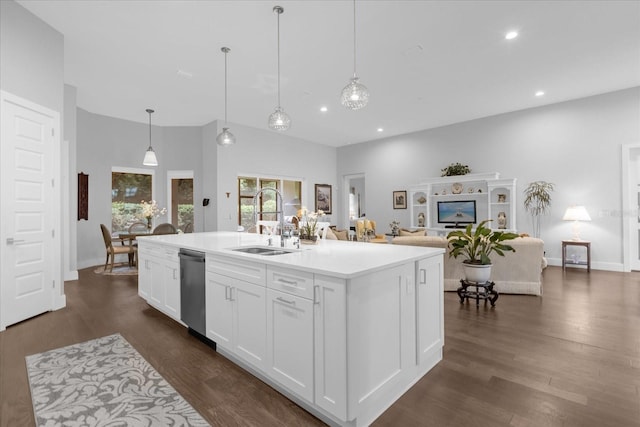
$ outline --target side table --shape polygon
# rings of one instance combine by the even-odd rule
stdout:
[[[494,289],[495,283],[490,281],[484,282],[473,282],[462,279],[460,280],[461,286],[457,289],[457,293],[460,298],[460,304],[464,303],[465,299],[471,298],[475,298],[476,302],[476,306],[479,306],[479,299],[485,299],[485,305],[488,299],[493,307],[499,296],[498,292]],[[466,289],[470,286],[475,287],[475,290]]]
[[[590,272],[591,261],[590,252],[590,241],[574,240],[562,240],[562,265],[563,271],[566,270],[566,264],[581,265],[587,265],[587,271]],[[587,256],[587,261],[580,261],[567,259],[566,252],[567,246],[582,246],[586,248]]]

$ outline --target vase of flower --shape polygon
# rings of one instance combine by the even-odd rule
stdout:
[[[149,202],[142,200],[141,205],[142,216],[146,219],[147,223],[147,228],[149,232],[151,232],[152,226],[153,217],[157,218],[163,215],[167,212],[166,208],[159,208],[155,200],[152,200]]]
[[[152,228],[152,218],[153,217],[149,216],[147,218],[146,216],[147,224],[147,228],[149,232]]]
[[[303,244],[317,244],[318,240],[318,236],[316,235],[310,235],[312,236],[306,235],[301,235],[300,238],[300,242]]]

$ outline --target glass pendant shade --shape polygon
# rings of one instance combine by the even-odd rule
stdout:
[[[367,106],[369,99],[369,92],[366,86],[360,83],[358,77],[353,77],[348,85],[342,90],[341,99],[341,103],[343,106],[352,110],[357,110]]]
[[[150,146],[146,152],[144,157],[143,164],[143,165],[148,166],[158,166],[158,163],[156,155],[152,147]]]
[[[236,141],[236,139],[234,135],[228,130],[230,129],[225,127],[220,134],[219,133],[216,139],[218,145],[225,146],[233,145]]]
[[[289,129],[291,122],[290,118],[284,111],[281,107],[277,107],[273,113],[269,116],[268,123],[268,127],[273,130],[280,131],[285,131]]]

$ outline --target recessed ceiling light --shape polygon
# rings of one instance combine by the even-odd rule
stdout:
[[[383,128],[379,128],[378,127],[377,132],[382,132],[385,130]]]
[[[507,33],[506,32],[505,39],[510,40],[514,39],[518,37],[518,32],[514,31],[511,31]]]
[[[323,112],[327,112],[328,110],[329,109],[325,106],[321,106],[323,107],[320,107],[320,111]]]
[[[535,94],[536,97],[541,97],[545,95],[545,92],[543,91],[537,91]]]

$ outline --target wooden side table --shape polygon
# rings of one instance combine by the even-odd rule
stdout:
[[[590,272],[591,263],[590,250],[590,241],[566,240],[562,240],[562,263],[563,271],[566,270],[566,264],[579,265],[587,265],[587,271]],[[587,261],[582,261],[567,259],[566,252],[567,246],[581,246],[586,248],[587,257]]]
[[[488,299],[493,307],[499,296],[498,292],[493,289],[496,283],[489,281],[483,283],[468,281],[464,279],[460,279],[461,287],[457,288],[457,293],[460,298],[460,304],[464,303],[465,299],[471,298],[475,298],[476,302],[476,306],[479,306],[479,300],[482,299],[486,302]],[[467,289],[470,286],[475,287],[475,291]]]

